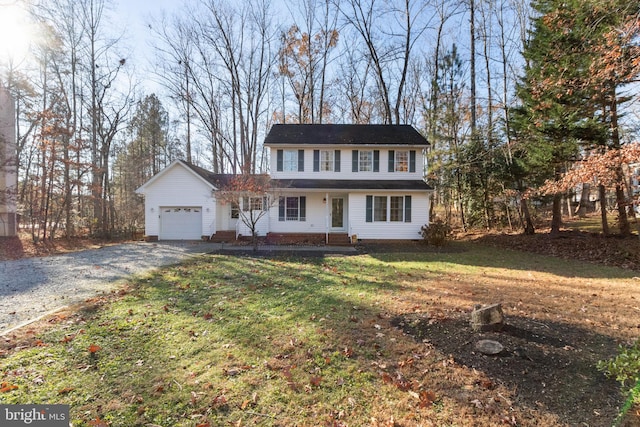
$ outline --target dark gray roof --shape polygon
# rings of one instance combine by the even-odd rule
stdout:
[[[426,191],[432,189],[427,183],[421,180],[338,180],[316,179],[271,179],[272,188],[287,189],[328,190],[409,190]]]
[[[265,145],[356,145],[396,145],[429,146],[427,140],[410,125],[364,125],[342,124],[277,124],[272,126],[264,141]]]
[[[182,160],[181,161],[182,163],[204,179],[218,189],[228,184],[235,175],[233,174],[217,174],[209,171],[205,169]]]

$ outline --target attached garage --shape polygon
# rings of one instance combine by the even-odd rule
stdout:
[[[202,235],[202,207],[160,207],[160,225],[159,240],[199,240]]]
[[[176,160],[136,190],[138,194],[144,195],[145,203],[145,237],[147,241],[164,240],[199,240],[208,238],[216,232],[216,202],[214,195],[218,188],[226,183],[229,178],[225,175],[215,174],[180,160]]]

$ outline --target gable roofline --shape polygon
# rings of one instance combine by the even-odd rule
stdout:
[[[179,166],[183,167],[201,181],[210,187],[214,190],[219,190],[221,186],[225,185],[235,175],[229,174],[215,174],[202,168],[180,159],[177,159],[172,162],[165,168],[152,177],[145,183],[135,190],[135,193],[140,194],[144,194],[147,187],[151,185],[171,170]]]
[[[264,146],[286,146],[325,145],[358,146],[370,145],[383,146],[412,146],[427,147],[431,144],[411,125],[375,125],[353,124],[275,124],[271,128],[264,141]]]

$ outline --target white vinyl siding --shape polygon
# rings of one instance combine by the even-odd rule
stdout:
[[[328,179],[387,180],[422,180],[426,161],[421,148],[415,147],[405,150],[395,150],[400,147],[375,147],[375,151],[379,151],[378,171],[373,171],[373,163],[370,171],[361,171],[353,172],[353,151],[361,151],[353,147],[324,146],[310,146],[298,151],[298,157],[302,151],[302,159],[298,158],[298,170],[284,171],[284,149],[270,148],[270,176],[275,179]],[[395,153],[400,151],[414,152],[415,162],[415,171],[395,172]],[[333,152],[333,171],[320,171],[320,151]],[[277,151],[282,151],[282,163],[278,169]],[[390,156],[394,156],[393,167],[390,172],[388,165]],[[338,159],[335,152],[339,152],[340,168],[336,166]],[[374,149],[365,148],[364,152],[372,153]],[[317,158],[314,160],[314,152],[317,152]],[[303,170],[299,170],[301,165],[305,165]],[[360,155],[358,154],[358,164]],[[326,167],[330,167],[327,162]]]
[[[411,222],[387,221],[383,223],[379,222],[367,222],[367,195],[371,196],[371,193],[363,193],[349,193],[349,214],[348,222],[350,235],[356,235],[358,239],[403,240],[412,240],[421,239],[420,232],[421,227],[428,224],[429,204],[429,194],[426,192],[406,192],[375,194],[379,196],[396,197],[411,195]]]

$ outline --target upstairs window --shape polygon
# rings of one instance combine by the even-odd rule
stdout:
[[[277,171],[293,172],[297,171],[300,172],[304,171],[304,150],[286,150],[278,149],[277,152],[276,167]]]
[[[298,154],[297,150],[284,150],[283,171],[298,171]]]
[[[321,150],[320,153],[320,171],[333,171],[334,169],[334,152],[330,150]]]
[[[362,150],[360,151],[359,152],[359,169],[357,169],[361,172],[369,171],[373,171],[373,151],[366,151]]]
[[[409,169],[409,151],[396,151],[395,155],[394,170],[396,172],[407,172]]]
[[[416,156],[415,150],[390,150],[389,153],[388,172],[415,172]]]
[[[379,172],[379,150],[352,150],[352,172]]]
[[[341,154],[341,150],[314,150],[313,155],[313,172],[340,172]]]

